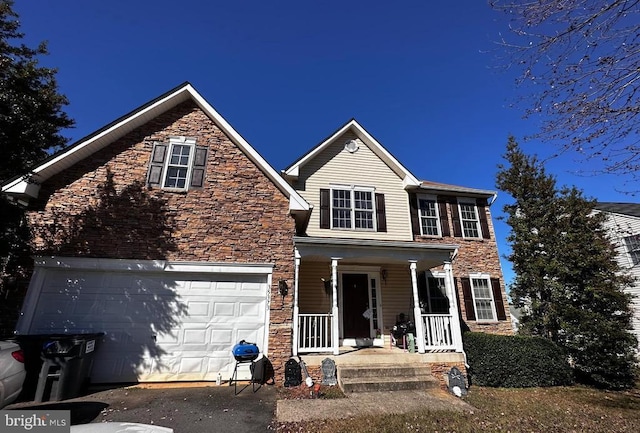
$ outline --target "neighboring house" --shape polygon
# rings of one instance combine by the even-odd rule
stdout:
[[[519,329],[519,324],[522,314],[522,309],[516,307],[512,304],[509,304],[510,319],[511,319],[512,324],[512,328],[515,334],[516,333],[517,333]]]
[[[495,198],[493,191],[420,181],[353,119],[281,173],[277,172],[186,82],[47,159],[28,174],[4,183],[1,191],[27,210],[37,257],[17,330],[19,334],[106,332],[91,375],[95,382],[214,380],[219,373],[228,380],[235,365],[230,348],[240,340],[254,341],[273,364],[277,382],[281,384],[284,362],[293,354],[338,354],[343,346],[371,345],[389,348],[393,327],[403,317],[414,322],[417,350],[426,362],[442,366],[463,365],[462,329],[511,334],[505,291],[489,207]]]
[[[596,211],[605,212],[608,217],[605,225],[616,248],[618,261],[621,267],[629,272],[636,280],[633,286],[629,287],[626,291],[633,296],[632,303],[633,313],[632,324],[634,333],[640,342],[640,204],[636,203],[626,203],[598,202],[596,205]]]

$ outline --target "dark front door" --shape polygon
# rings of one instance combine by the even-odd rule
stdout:
[[[344,332],[344,338],[370,338],[370,320],[364,317],[363,314],[369,307],[368,278],[368,274],[342,274],[343,303],[342,309]]]

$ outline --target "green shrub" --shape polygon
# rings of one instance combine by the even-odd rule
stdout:
[[[562,349],[549,340],[538,337],[518,336],[506,336],[474,332],[468,332],[463,335],[464,346],[467,356],[469,366],[470,382],[482,386],[515,388],[569,385],[573,383],[573,376],[565,354]]]

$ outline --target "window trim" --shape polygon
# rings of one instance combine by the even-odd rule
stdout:
[[[439,206],[439,203],[436,196],[432,195],[422,194],[416,194],[418,220],[420,232],[420,236],[423,236],[435,238],[441,238],[442,236],[441,218]],[[435,212],[435,217],[424,217],[427,218],[435,218],[436,224],[437,234],[424,234],[422,222],[423,218],[421,211],[420,200],[425,200],[434,202]]]
[[[329,186],[329,221],[331,230],[344,230],[353,231],[374,232],[378,231],[377,223],[376,200],[376,195],[374,187],[351,185],[344,185],[336,184]],[[360,228],[356,227],[356,223],[355,214],[356,210],[355,203],[354,191],[367,192],[371,193],[371,201],[372,207],[371,211],[372,219],[372,228]],[[334,226],[334,191],[348,191],[350,199],[350,211],[349,215],[351,227],[338,227]]]
[[[164,164],[161,184],[161,189],[169,191],[187,191],[190,186],[193,166],[195,155],[196,142],[195,138],[189,138],[182,136],[178,137],[169,137],[167,153]],[[185,181],[185,186],[181,188],[179,187],[174,187],[166,186],[166,182],[170,166],[179,166],[170,164],[172,153],[175,146],[186,146],[189,148],[189,152],[187,164],[187,171]]]
[[[494,323],[498,322],[498,315],[496,309],[496,303],[494,297],[493,288],[491,278],[489,274],[483,273],[469,273],[469,279],[474,310],[475,318],[476,322],[481,323]],[[489,292],[490,298],[490,305],[491,309],[492,317],[491,319],[480,319],[478,314],[479,310],[478,308],[474,284],[474,280],[485,280],[487,284],[487,288]],[[487,298],[480,298],[480,300],[487,300]]]
[[[461,232],[463,239],[483,239],[483,233],[482,228],[480,223],[480,219],[478,207],[476,202],[471,199],[463,198],[457,198],[457,204],[459,216]],[[471,221],[473,220],[463,218],[462,205],[468,205],[473,206],[475,215],[474,223],[478,234],[477,236],[467,236],[465,233],[464,221]]]

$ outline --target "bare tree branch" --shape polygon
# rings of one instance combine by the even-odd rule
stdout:
[[[510,16],[510,33],[497,43],[507,53],[508,67],[517,66],[520,70],[518,84],[533,91],[518,102],[525,104],[525,117],[542,116],[544,125],[534,137],[557,144],[560,153],[576,152],[585,160],[600,160],[599,172],[629,175],[636,181],[640,176],[640,0],[546,0],[532,1],[497,0],[489,2],[493,8]]]

